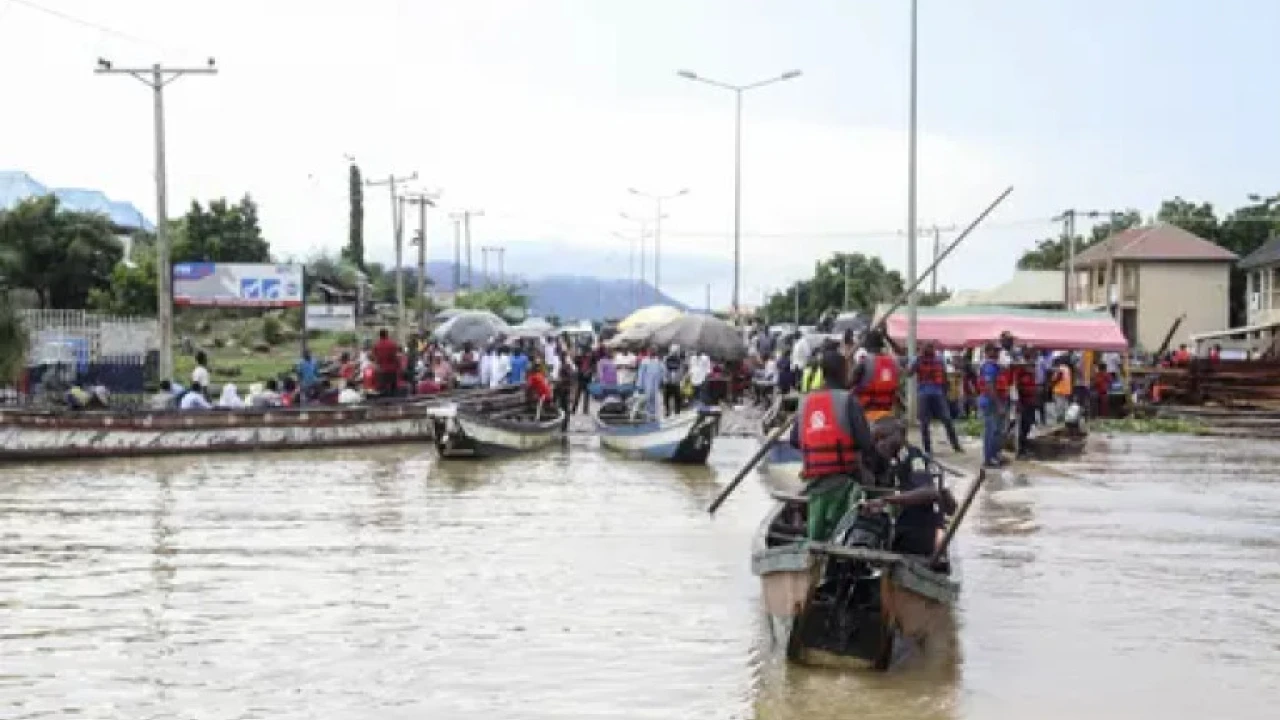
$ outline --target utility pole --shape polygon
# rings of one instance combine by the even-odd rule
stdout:
[[[397,326],[397,340],[402,344],[406,339],[406,331],[404,305],[404,287],[402,267],[403,243],[403,219],[404,199],[399,196],[396,191],[397,184],[417,179],[417,172],[415,171],[408,176],[396,177],[393,173],[384,180],[370,180],[365,182],[365,186],[374,187],[386,185],[389,189],[389,195],[391,202],[393,241],[395,249],[395,266],[397,281],[396,286],[398,315]]]
[[[466,276],[466,286],[469,291],[473,288],[473,272],[471,248],[471,235],[470,222],[473,217],[482,217],[484,214],[483,210],[468,210],[455,211],[451,216],[456,220],[460,219],[462,223],[462,230],[465,246]]]
[[[505,286],[505,247],[493,247],[494,251],[498,257],[497,266],[498,264],[499,286],[501,287]]]
[[[482,257],[482,282],[484,287],[488,288],[491,284],[489,280],[488,263],[488,258],[489,252],[493,249],[487,246],[483,246],[480,248]]]
[[[1082,210],[1072,208],[1063,211],[1059,216],[1055,217],[1052,221],[1063,223],[1063,240],[1066,254],[1064,287],[1064,297],[1067,310],[1073,310],[1081,299],[1077,297],[1078,282],[1075,270],[1076,222],[1077,217],[1095,219],[1106,217],[1112,219],[1121,213],[1116,211]],[[1109,295],[1104,299],[1110,305],[1110,278],[1108,278],[1106,291]]]
[[[707,314],[710,315],[711,313],[711,286],[708,282],[705,289],[706,294],[705,299],[705,305]]]
[[[424,307],[425,303],[427,282],[427,206],[434,207],[441,193],[437,192],[424,192],[406,193],[405,197],[410,204],[419,206],[419,232],[415,241],[418,247],[417,272],[417,295],[419,308]]]
[[[661,298],[661,277],[660,273],[661,251],[661,221],[665,217],[662,212],[662,202],[686,195],[689,191],[687,187],[672,194],[663,196],[640,191],[633,187],[628,189],[631,194],[646,198],[654,202],[654,291],[657,296]]]
[[[645,240],[648,235],[648,220],[643,218],[637,218],[623,212],[619,214],[621,218],[636,223],[639,228],[639,280],[636,292],[637,297],[635,302],[642,306],[645,302],[646,263],[645,248]]]
[[[940,251],[940,230],[935,224],[932,228],[933,240],[933,260],[936,264]],[[938,273],[936,271],[931,274],[931,295],[936,297],[938,290]]]
[[[129,74],[153,90],[156,199],[157,281],[157,313],[160,341],[159,375],[161,379],[171,380],[173,375],[171,263],[170,258],[170,241],[167,225],[167,173],[165,151],[165,136],[163,88],[181,76],[190,74],[217,75],[214,59],[209,57],[207,67],[165,67],[157,63],[148,68],[115,68],[109,60],[99,58],[95,74]]]
[[[453,289],[455,300],[461,289],[461,218],[455,214],[451,214],[450,217],[453,223],[454,233],[454,256],[453,279]]]

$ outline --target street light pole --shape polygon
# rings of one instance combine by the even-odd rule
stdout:
[[[744,85],[735,85],[718,81],[701,76],[689,70],[678,70],[677,76],[734,92],[735,99],[734,224],[734,277],[732,297],[732,311],[735,322],[739,320],[740,312],[741,238],[741,136],[742,96],[744,92],[775,83],[796,78],[803,73],[799,70],[792,70],[775,77]]]
[[[172,323],[172,307],[170,241],[167,225],[167,176],[163,95],[163,88],[182,75],[194,74],[217,75],[214,58],[209,58],[207,67],[167,68],[157,63],[148,68],[114,68],[110,61],[99,57],[95,74],[129,74],[153,90],[156,200],[157,288],[157,315],[160,339],[159,378],[172,381],[173,372]]]
[[[654,202],[655,207],[654,218],[654,291],[656,296],[661,297],[661,276],[660,272],[661,262],[661,220],[665,217],[662,213],[662,202],[686,195],[689,191],[687,187],[675,193],[664,196],[643,192],[633,187],[628,189],[631,194],[646,198]]]
[[[917,71],[918,0],[911,0],[910,17],[909,105],[908,150],[908,172],[907,223],[908,231],[907,286],[912,289],[908,296],[907,354],[911,358],[917,357],[917,331],[918,315],[917,296],[914,288],[917,282],[917,87]],[[916,417],[916,377],[909,377],[907,397],[908,417]]]

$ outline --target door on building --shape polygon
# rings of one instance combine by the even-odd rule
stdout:
[[[1126,308],[1121,310],[1121,314],[1120,318],[1122,331],[1131,347],[1135,345],[1138,337],[1137,332],[1137,310],[1134,308]]]

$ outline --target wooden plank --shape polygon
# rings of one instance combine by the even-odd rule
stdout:
[[[825,543],[810,543],[808,547],[811,552],[843,559],[892,565],[912,561],[910,557],[900,553],[868,548],[846,547]]]

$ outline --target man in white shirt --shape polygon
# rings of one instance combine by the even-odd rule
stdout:
[[[212,405],[205,396],[205,390],[203,385],[193,382],[192,388],[182,398],[180,405],[180,410],[208,410],[212,409]]]
[[[700,353],[689,358],[689,378],[693,391],[694,396],[701,401],[705,399],[704,390],[704,385],[710,373],[711,367],[709,357],[704,353]]]
[[[480,387],[484,388],[493,387],[492,379],[495,356],[495,350],[490,346],[479,359],[479,377]]]
[[[616,356],[615,363],[617,371],[618,383],[621,386],[634,385],[637,375],[637,360],[635,354],[628,351]]]
[[[510,357],[509,352],[506,348],[502,348],[498,352],[494,359],[491,378],[490,387],[495,388],[505,384],[510,370]]]
[[[208,388],[210,381],[210,375],[207,366],[207,356],[204,351],[198,351],[195,356],[196,362],[196,367],[192,370],[191,380],[193,389],[197,385],[203,388]]]
[[[812,351],[810,344],[806,336],[801,334],[796,340],[792,347],[791,356],[791,367],[796,368],[803,368],[808,365]]]

